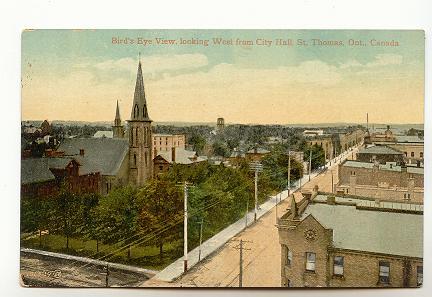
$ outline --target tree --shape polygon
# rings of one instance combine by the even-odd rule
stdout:
[[[135,238],[138,230],[138,224],[137,222],[139,209],[136,197],[136,190],[129,186],[113,189],[108,195],[101,198],[97,207],[100,218],[100,231],[99,236],[105,244],[106,243],[113,244],[121,242],[122,243],[122,247],[127,248],[127,253],[128,259],[130,259],[131,253],[131,244]]]
[[[216,156],[227,157],[229,154],[229,150],[225,142],[219,141],[215,141],[212,145],[212,147],[213,151]]]
[[[188,142],[191,146],[192,145],[193,150],[196,151],[197,154],[201,154],[206,144],[206,139],[203,137],[197,134],[193,134],[189,139]]]
[[[316,169],[325,165],[325,158],[324,151],[322,147],[316,144],[315,144],[311,146],[310,145],[306,146],[303,151],[304,153],[304,160],[308,162],[309,162],[310,152],[312,151],[311,165],[312,169]]]
[[[183,216],[183,196],[178,186],[173,181],[161,176],[161,178],[150,180],[138,194],[138,198],[140,207],[138,222],[141,229],[149,233],[156,232],[157,236],[150,240],[158,246],[160,259],[162,262],[163,254],[163,245],[174,240],[179,239],[182,229],[178,222]]]
[[[80,211],[81,204],[81,200],[79,196],[73,193],[68,190],[67,186],[63,185],[62,184],[59,194],[54,197],[53,204],[53,214],[51,217],[51,224],[50,233],[56,233],[62,235],[66,237],[66,241],[65,248],[69,250],[69,241],[70,237],[77,233],[81,232],[81,216],[77,215]]]
[[[44,199],[40,197],[36,197],[32,198],[21,198],[21,232],[39,232],[39,247],[43,246],[42,245],[42,231],[49,229],[50,217],[51,217],[52,199]]]
[[[97,205],[98,207],[100,197],[96,194],[84,194],[82,197],[82,202],[80,214],[82,218],[82,231],[84,238],[96,240],[96,252],[99,252],[99,242],[101,239],[101,230],[100,226],[101,222],[99,214],[97,210]]]

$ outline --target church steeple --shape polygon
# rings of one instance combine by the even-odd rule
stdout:
[[[144,86],[142,71],[141,61],[139,61],[135,88],[133,104],[131,114],[131,121],[151,121],[149,117],[148,112],[146,101]]]
[[[121,121],[119,109],[118,101],[117,99],[116,112],[114,123],[114,126],[119,126],[121,125]]]
[[[118,101],[117,99],[116,112],[114,123],[113,127],[112,125],[113,133],[113,138],[123,138],[124,136],[124,126],[123,128],[121,121],[119,108]]]

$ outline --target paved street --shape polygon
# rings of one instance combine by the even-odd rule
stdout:
[[[238,286],[239,264],[239,252],[237,248],[240,239],[245,240],[244,247],[250,250],[244,250],[243,259],[243,286],[268,287],[280,286],[280,248],[277,229],[275,225],[276,219],[276,212],[280,217],[289,206],[289,199],[284,200],[275,208],[275,200],[272,199],[261,206],[261,216],[257,223],[251,225],[244,231],[244,220],[235,223],[217,235],[221,235],[219,246],[215,248],[216,243],[214,237],[212,243],[207,246],[206,254],[210,254],[212,248],[217,251],[191,269],[188,273],[182,276],[171,283],[167,283],[170,278],[174,279],[176,274],[180,275],[183,267],[182,258],[175,262],[153,278],[145,282],[142,286],[186,286],[215,287]],[[344,154],[336,163],[332,160],[332,165],[324,172],[312,177],[310,183],[307,175],[302,179],[303,188],[312,188],[318,184],[320,191],[330,192],[332,175],[334,184],[338,183],[337,176],[337,164],[346,158],[351,159],[356,154],[356,150]],[[188,255],[195,265],[197,257],[196,251],[191,251]],[[231,240],[227,237],[230,233],[235,233]],[[253,213],[249,213],[250,219],[254,218]],[[286,197],[286,192],[282,194],[282,198]],[[300,200],[299,193],[295,194]],[[235,230],[240,227],[240,231]]]

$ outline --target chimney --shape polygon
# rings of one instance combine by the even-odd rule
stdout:
[[[333,195],[328,195],[327,198],[327,204],[330,205],[335,205],[336,203],[335,196]]]
[[[85,152],[84,149],[80,149],[79,152],[80,156],[84,156]]]
[[[174,147],[172,147],[171,152],[171,156],[173,164],[176,160],[176,156],[175,158],[176,152],[176,148]]]

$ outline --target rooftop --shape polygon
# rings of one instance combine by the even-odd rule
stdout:
[[[344,162],[342,166],[346,167],[359,168],[371,169],[373,168],[375,164],[370,162],[364,162],[348,160]],[[380,171],[381,170],[385,170],[389,171],[402,172],[402,167],[394,162],[388,162],[385,164],[379,164],[377,165]],[[420,174],[424,174],[424,168],[422,167],[417,167],[407,166],[406,169],[408,173]]]
[[[72,161],[72,158],[31,158],[27,159],[23,159],[21,162],[21,183],[24,184],[34,183],[52,180],[56,179],[53,173],[48,169],[53,168],[59,169],[64,168]]]
[[[307,216],[311,215],[326,228],[333,230],[333,243],[336,248],[404,256],[423,258],[423,215],[408,213],[388,211],[388,207],[402,207],[400,203],[393,203],[393,206],[387,205],[384,207],[376,207],[376,210],[365,209],[357,206],[358,204],[367,203],[374,203],[374,201],[351,199],[337,197],[335,206],[324,203],[315,203],[308,205],[301,217],[303,221]],[[315,199],[322,200],[326,199],[326,195],[318,195]],[[348,202],[353,203],[350,205],[341,205],[340,202]],[[419,205],[407,206],[411,204],[407,204],[403,207],[419,207]]]
[[[403,152],[397,150],[383,145],[380,145],[376,146],[372,146],[365,148],[360,149],[358,153],[361,154],[375,154],[392,155],[403,155]]]
[[[180,148],[176,148],[175,151],[175,163],[180,164],[189,165],[187,164],[192,164],[198,162],[206,161],[208,159],[205,157],[201,156],[197,156],[196,152],[194,151],[190,151]],[[173,164],[172,157],[172,151],[163,151],[157,154],[160,156],[168,162]]]
[[[74,138],[72,139],[65,139],[63,143],[60,144],[58,151],[64,151],[65,155],[74,157],[81,165],[80,173],[83,174],[94,172],[99,172],[103,175],[116,175],[121,165],[129,150],[128,139],[97,138]],[[84,156],[79,156],[80,149],[84,149]]]

